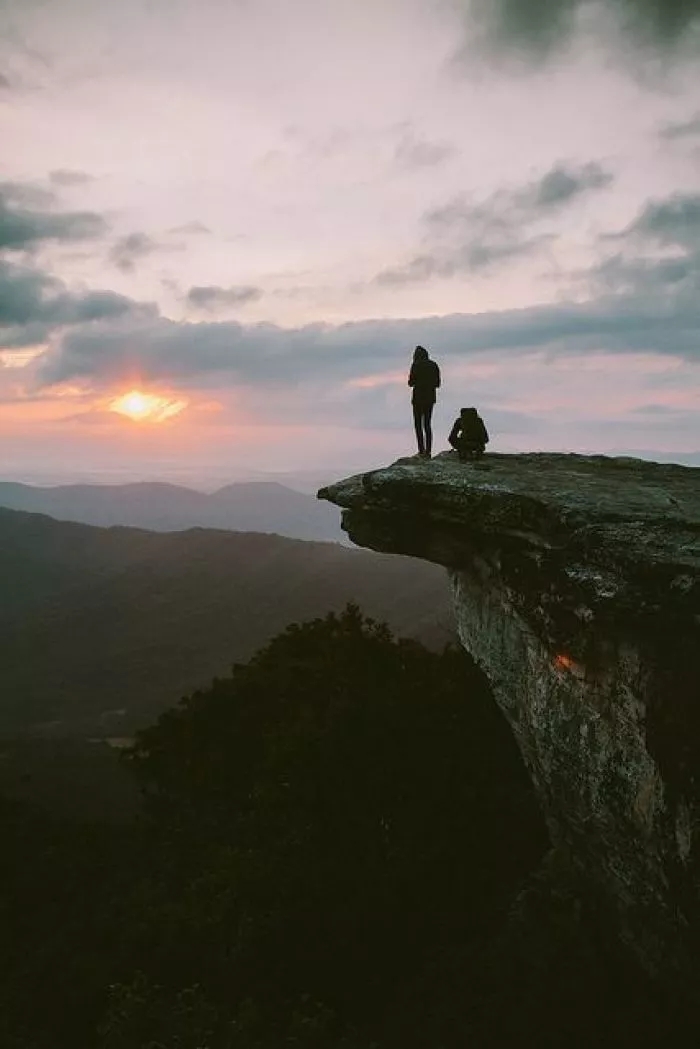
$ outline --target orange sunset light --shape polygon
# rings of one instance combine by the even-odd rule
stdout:
[[[187,406],[187,401],[181,400],[174,400],[153,394],[144,393],[138,390],[132,390],[112,400],[109,404],[109,410],[125,416],[135,422],[148,422],[155,423],[162,422],[180,413]]]

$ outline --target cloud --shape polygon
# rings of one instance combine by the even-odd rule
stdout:
[[[116,267],[124,272],[130,272],[135,269],[137,262],[158,250],[160,246],[143,232],[134,232],[121,238],[115,243],[110,252],[110,259]]]
[[[586,281],[596,290],[665,300],[671,303],[689,296],[693,297],[700,293],[700,258],[696,253],[670,258],[652,258],[627,255],[621,252],[606,259],[585,276]]]
[[[590,162],[579,167],[567,166],[562,163],[556,165],[541,177],[515,189],[497,191],[480,204],[472,205],[459,198],[448,205],[430,210],[425,217],[428,224],[435,227],[450,226],[459,222],[469,225],[475,222],[500,226],[533,221],[557,210],[589,192],[605,188],[613,182],[613,175],[596,162]]]
[[[461,272],[473,273],[490,268],[499,263],[510,261],[516,257],[533,253],[552,237],[546,235],[528,238],[518,238],[514,232],[504,229],[499,232],[493,229],[488,236],[476,233],[468,243],[457,248],[417,254],[405,264],[383,270],[374,278],[377,284],[389,287],[421,282],[435,278],[450,278]]]
[[[0,331],[5,327],[28,324],[33,321],[41,320],[47,296],[60,287],[60,282],[43,273],[23,267],[15,266],[5,261],[0,260]]]
[[[490,313],[397,320],[374,320],[333,325],[314,324],[291,329],[269,324],[242,325],[236,322],[178,323],[162,317],[125,315],[122,320],[68,329],[43,358],[38,377],[46,386],[67,380],[81,380],[100,386],[137,372],[144,378],[202,388],[246,385],[283,388],[302,383],[315,390],[334,388],[336,384],[403,367],[416,341],[433,348],[437,356],[467,361],[471,355],[491,351],[524,352],[541,351],[555,356],[591,353],[656,353],[698,362],[700,342],[700,300],[694,296],[670,310],[666,302],[644,296],[608,295],[586,303],[566,303]]]
[[[41,209],[42,204],[47,207],[52,201],[51,193],[38,187],[27,184],[5,182],[0,185],[0,250],[21,251],[30,250],[47,241],[69,242],[70,241],[94,239],[106,233],[107,225],[102,215],[90,211],[56,212]]]
[[[395,148],[394,159],[400,167],[411,170],[434,167],[458,155],[460,151],[455,145],[447,142],[432,141],[417,137],[413,129],[408,127],[403,133]]]
[[[616,252],[588,276],[598,283],[591,301],[562,303],[521,310],[400,320],[371,320],[340,325],[314,324],[296,328],[217,321],[213,312],[200,323],[172,321],[154,308],[109,291],[74,291],[42,271],[4,261],[0,267],[0,348],[39,345],[50,339],[50,347],[25,372],[46,386],[72,380],[98,390],[134,374],[183,389],[243,389],[264,400],[268,390],[281,400],[290,389],[308,406],[315,400],[332,406],[346,383],[380,373],[403,372],[411,349],[418,341],[432,348],[439,359],[455,365],[481,353],[501,353],[506,359],[534,351],[552,359],[573,355],[652,353],[697,362],[700,344],[700,196],[688,193],[650,201],[620,233],[602,243]],[[476,271],[516,255],[532,253],[552,235],[550,223],[590,195],[603,192],[613,177],[601,164],[575,164],[559,163],[540,176],[477,200],[458,197],[424,213],[425,250],[407,261],[415,280],[440,272]],[[185,294],[189,305],[209,311],[254,301],[262,292],[252,286],[195,285]],[[49,203],[41,206],[36,187],[12,183],[1,188],[8,208],[29,213],[55,215]],[[387,395],[400,397],[399,385],[393,384]],[[147,252],[159,246],[146,237]]]
[[[52,184],[64,187],[64,186],[82,185],[94,181],[96,177],[85,172],[67,169],[57,169],[50,172],[49,178]]]
[[[700,194],[691,194],[677,193],[664,200],[649,202],[638,218],[620,235],[627,238],[644,238],[663,246],[674,246],[700,249]]]
[[[605,188],[613,182],[614,176],[594,161],[577,168],[567,168],[562,165],[557,165],[538,181],[516,194],[514,198],[514,205],[525,211],[528,209],[533,213],[560,207],[589,192]]]
[[[639,49],[663,54],[688,48],[688,54],[693,56],[693,38],[700,25],[700,0],[599,0],[592,4],[587,0],[459,0],[470,22],[480,30],[481,39],[497,50],[518,50],[534,56],[546,56],[567,44],[581,26],[584,19],[592,12],[599,16],[599,26],[611,41],[610,24],[611,19],[617,31],[617,37]]]
[[[109,253],[110,261],[119,269],[125,273],[133,272],[139,262],[156,252],[170,252],[185,249],[185,244],[172,244],[158,242],[142,231],[135,231],[118,239],[113,245]]]
[[[171,228],[168,232],[174,235],[184,235],[207,234],[211,234],[211,230],[206,225],[199,221],[193,221]]]
[[[250,302],[259,300],[263,294],[260,288],[247,285],[234,286],[226,288],[212,285],[206,286],[194,286],[189,289],[186,297],[189,304],[198,309],[212,311],[229,307],[243,305]]]
[[[684,121],[668,123],[661,128],[659,132],[659,137],[666,140],[676,140],[685,138],[700,137],[700,112],[694,116]]]
[[[672,417],[684,416],[689,413],[679,410],[666,404],[652,403],[637,405],[632,411],[636,414],[653,415],[657,416]]]
[[[416,282],[436,277],[449,277],[460,272],[476,272],[523,255],[531,254],[552,239],[553,233],[538,231],[534,228],[540,222],[555,216],[563,209],[589,193],[604,189],[612,183],[614,177],[598,163],[592,162],[577,167],[558,164],[539,178],[514,189],[500,190],[478,204],[459,197],[440,207],[431,209],[423,217],[425,248],[405,263],[380,272],[375,279],[378,284],[389,286]]]
[[[56,203],[56,195],[54,191],[34,182],[1,181],[0,186],[0,206],[32,209],[37,208],[52,208]]]
[[[61,281],[39,270],[0,260],[0,347],[7,348],[34,345],[45,341],[55,329],[70,325],[79,325],[107,319],[113,320],[129,313],[135,316],[152,313],[154,308],[108,290],[69,292]]]
[[[8,77],[1,73],[0,74],[0,90],[11,90],[11,83]]]
[[[604,237],[603,243],[616,242],[620,249],[605,259],[585,277],[596,292],[614,292],[664,304],[667,311],[681,310],[685,303],[698,301],[700,297],[700,194],[686,194],[676,193],[665,199],[649,201],[633,222],[621,231]]]

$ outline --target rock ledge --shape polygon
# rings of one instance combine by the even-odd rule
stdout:
[[[461,639],[489,676],[496,698],[513,729],[540,796],[555,843],[565,845],[615,905],[621,933],[652,971],[688,975],[700,959],[700,584],[700,470],[633,459],[546,454],[488,455],[480,462],[461,464],[451,452],[430,461],[410,459],[329,485],[318,496],[343,507],[343,527],[357,545],[434,560],[449,569]]]

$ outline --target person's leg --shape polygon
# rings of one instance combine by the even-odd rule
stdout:
[[[414,403],[413,408],[414,427],[415,429],[419,455],[423,454],[425,449],[422,422],[422,407]]]
[[[427,457],[430,457],[432,452],[432,422],[433,404],[425,405],[424,412],[425,444],[425,450]]]
[[[470,460],[473,456],[473,444],[469,439],[462,436],[459,440],[458,452],[460,461],[465,462]]]

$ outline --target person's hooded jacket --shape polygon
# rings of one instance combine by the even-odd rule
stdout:
[[[433,405],[436,400],[436,390],[440,387],[441,381],[439,366],[429,356],[427,351],[422,347],[418,347],[409,373],[408,384],[413,390],[411,403],[421,405]]]
[[[489,436],[483,420],[474,407],[462,409],[453,426],[448,441],[455,448],[461,443],[484,447],[489,441]]]

